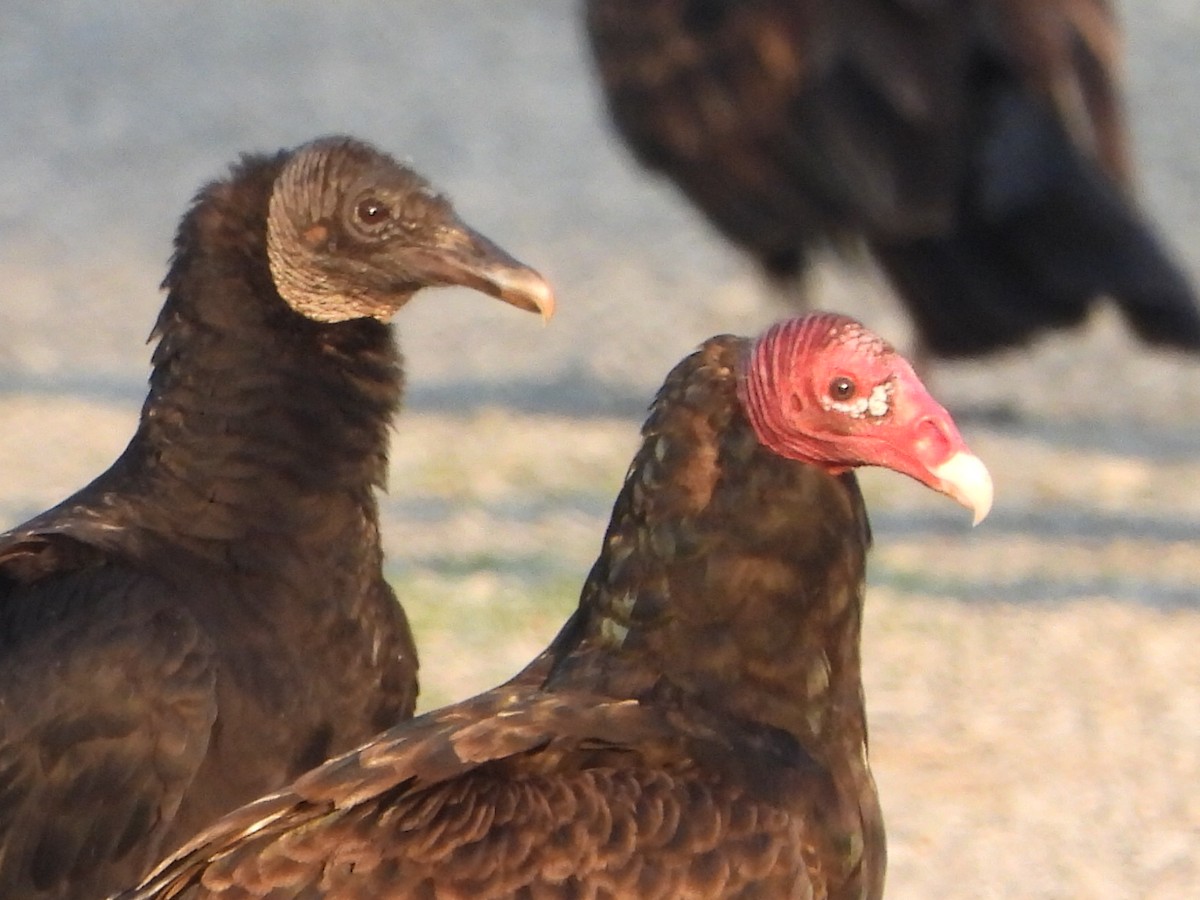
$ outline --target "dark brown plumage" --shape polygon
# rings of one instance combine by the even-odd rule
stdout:
[[[68,500],[0,537],[0,896],[30,899],[100,897],[141,877],[151,863],[212,820],[411,714],[416,694],[416,657],[406,617],[383,578],[375,492],[385,479],[389,427],[402,399],[401,360],[386,320],[424,285],[466,284],[526,309],[550,313],[553,301],[544,281],[465,226],[419,176],[368,146],[348,138],[330,138],[271,156],[245,156],[226,179],[204,187],[181,223],[159,323],[151,386],[135,437],[111,468]]]
[[[672,179],[723,235],[754,256],[772,277],[790,281],[803,275],[815,248],[861,238],[876,258],[913,318],[923,349],[944,357],[974,356],[1024,343],[1042,331],[1078,324],[1100,294],[1113,297],[1138,337],[1155,344],[1200,351],[1200,319],[1194,291],[1131,200],[1128,141],[1119,94],[1120,32],[1107,0],[587,0],[587,29],[614,124],[642,163]]]
[[[670,373],[654,404],[577,611],[550,647],[510,684],[389,730],[361,748],[302,777],[288,789],[237,811],[198,838],[125,900],[185,898],[600,898],[879,897],[885,853],[879,806],[868,766],[859,648],[868,521],[850,465],[883,464],[903,471],[985,513],[992,495],[987,473],[902,359],[851,319],[825,315],[779,325],[756,344],[730,335],[711,339]]]

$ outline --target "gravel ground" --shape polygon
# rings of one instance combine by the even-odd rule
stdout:
[[[467,294],[449,292],[417,302],[400,323],[413,388],[408,412],[398,427],[384,524],[392,575],[421,632],[426,707],[460,697],[501,679],[541,647],[574,602],[634,445],[642,408],[668,368],[701,339],[719,331],[753,332],[779,314],[746,266],[717,242],[672,191],[635,171],[604,129],[568,0],[405,0],[404,4],[170,5],[134,0],[121,4],[9,2],[0,44],[0,274],[6,292],[0,310],[0,517],[11,524],[60,498],[106,466],[132,432],[148,366],[144,339],[162,298],[157,293],[174,224],[194,189],[243,150],[276,148],[335,130],[352,131],[407,156],[455,197],[465,216],[558,283],[561,313],[548,328]],[[1197,363],[1148,353],[1130,342],[1112,315],[1103,312],[1087,331],[985,364],[939,368],[934,385],[996,477],[997,508],[973,531],[958,507],[887,472],[864,475],[876,530],[865,648],[874,759],[890,831],[890,897],[1170,898],[1200,896],[1200,391]],[[1191,124],[1200,120],[1200,7],[1191,0],[1144,0],[1130,10],[1129,77],[1145,201],[1192,273],[1200,277],[1200,164]],[[875,280],[823,269],[817,281],[822,301],[862,317],[903,345],[904,325]]]

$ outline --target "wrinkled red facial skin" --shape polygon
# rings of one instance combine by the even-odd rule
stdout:
[[[821,313],[781,322],[767,330],[754,344],[739,374],[739,399],[761,443],[779,455],[819,466],[834,474],[856,466],[881,466],[906,474],[937,490],[943,489],[930,470],[967,448],[948,412],[932,398],[908,362],[887,343],[853,319],[838,314]],[[834,395],[835,382],[848,378],[854,385],[854,394],[846,400]]]

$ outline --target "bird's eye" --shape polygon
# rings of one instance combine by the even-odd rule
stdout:
[[[373,197],[369,197],[360,201],[357,205],[355,211],[357,218],[366,225],[378,225],[391,218],[391,208],[385,203]]]
[[[831,380],[829,387],[829,394],[832,399],[842,402],[850,400],[855,396],[857,389],[853,380],[845,376],[838,376]]]

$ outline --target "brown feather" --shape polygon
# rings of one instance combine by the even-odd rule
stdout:
[[[1200,350],[1200,317],[1193,288],[1132,201],[1129,141],[1119,89],[1120,32],[1110,0],[587,0],[586,28],[612,121],[641,163],[669,177],[724,236],[754,256],[773,279],[798,280],[821,248],[867,244],[913,316],[924,349],[943,356],[973,356],[1026,342],[1042,330],[1078,324],[1099,296],[1114,298],[1141,339],[1193,351]]]

